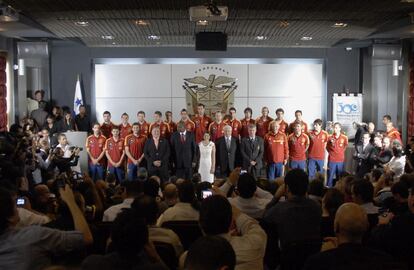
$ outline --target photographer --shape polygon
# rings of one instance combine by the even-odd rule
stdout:
[[[71,158],[72,157],[74,148],[71,146],[69,144],[67,140],[66,135],[61,133],[62,134],[59,134],[57,138],[59,144],[55,147],[57,148],[61,148],[63,151],[63,157],[67,158]],[[72,170],[77,172],[80,173],[81,173],[81,169],[79,165],[76,161],[76,165],[72,165]],[[74,147],[80,150],[78,151],[82,151],[83,149],[79,147]]]
[[[70,150],[69,150],[71,154],[69,157],[65,157],[65,152],[64,154],[63,148],[57,147],[52,151],[52,155],[51,155],[49,160],[50,164],[48,168],[50,170],[58,170],[58,173],[67,172],[71,174],[72,170],[71,168],[72,168],[78,165],[79,155],[80,151],[81,151],[79,147],[75,147]]]

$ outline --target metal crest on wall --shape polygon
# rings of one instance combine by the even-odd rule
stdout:
[[[234,106],[234,93],[237,88],[236,82],[237,78],[228,77],[229,71],[221,67],[213,66],[200,66],[194,73],[195,76],[191,78],[184,78],[183,88],[186,92],[186,99],[187,109],[191,114],[197,111],[197,103],[204,103],[207,115],[213,116],[216,111],[220,110],[224,112],[229,108]]]

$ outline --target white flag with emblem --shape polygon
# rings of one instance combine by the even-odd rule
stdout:
[[[83,101],[81,87],[80,80],[79,76],[78,76],[75,89],[74,104],[74,113],[77,114],[79,113],[79,106],[83,105]]]

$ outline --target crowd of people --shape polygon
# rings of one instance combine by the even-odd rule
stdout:
[[[276,119],[270,118],[268,107],[263,107],[260,118],[253,119],[251,108],[244,109],[245,119],[236,120],[236,108],[230,108],[228,114],[216,111],[213,120],[206,114],[204,104],[198,104],[196,113],[192,118],[184,108],[177,123],[172,122],[172,112],[166,112],[164,121],[160,111],[155,111],[153,123],[146,122],[144,111],[137,112],[137,121],[130,125],[128,113],[121,115],[121,125],[114,125],[109,111],[103,113],[104,123],[92,123],[83,105],[76,117],[67,109],[56,123],[55,108],[48,113],[40,92],[38,98],[39,107],[30,113],[31,117],[13,125],[0,138],[0,269],[261,269],[384,269],[413,269],[414,240],[411,231],[414,220],[414,180],[412,162],[413,138],[403,150],[400,132],[393,126],[390,115],[384,116],[385,132],[376,131],[374,124],[358,124],[353,150],[356,171],[346,173],[344,166],[348,137],[342,132],[340,123],[335,123],[323,130],[323,120],[315,119],[312,130],[303,120],[301,111],[295,111],[295,121],[289,124],[284,119],[284,109],[276,109]],[[71,146],[65,135],[66,131],[87,131],[89,135],[84,146]],[[82,171],[79,165],[79,154],[82,150],[88,153],[88,171]]]

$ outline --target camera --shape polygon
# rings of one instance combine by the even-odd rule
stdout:
[[[23,198],[17,198],[16,201],[16,205],[19,206],[23,206],[25,203],[25,199]]]
[[[203,190],[202,193],[202,199],[206,199],[208,197],[213,195],[211,190]]]
[[[76,149],[80,149],[78,150],[83,151],[83,147],[73,146],[69,147],[69,150],[72,151]]]
[[[247,170],[241,170],[240,173],[240,175],[247,173]]]

